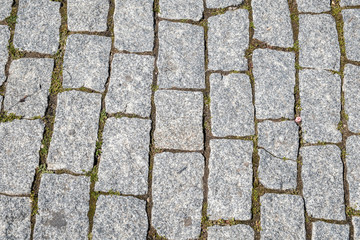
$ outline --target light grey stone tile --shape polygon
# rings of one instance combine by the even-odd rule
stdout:
[[[25,58],[17,60],[11,62],[6,90],[6,94],[4,102],[4,110],[25,117],[44,116],[48,103],[49,90],[51,82],[52,72],[54,65],[54,61],[51,59],[39,59]]]
[[[67,0],[67,17],[68,29],[71,31],[89,31],[93,32],[106,31],[107,27],[107,18],[109,10],[109,0],[94,0],[90,1],[86,0]]]
[[[331,1],[329,0],[297,0],[298,11],[303,12],[314,12],[318,13],[321,12],[330,11],[331,9]],[[341,2],[343,1],[345,0],[341,0]]]
[[[13,0],[3,0],[1,1],[0,10],[0,20],[4,20],[6,17],[10,16],[10,15],[12,8]]]
[[[360,67],[349,64],[345,65],[344,78],[344,85],[343,89],[345,97],[345,110],[348,117],[347,124],[349,130],[356,133],[360,133],[360,125],[359,121],[360,117],[360,97],[359,93],[360,89]]]
[[[156,126],[154,135],[155,145],[158,148],[189,150],[199,150],[203,149],[203,130],[202,126],[203,106],[203,94],[199,92],[191,92],[167,90],[160,90],[155,93],[156,117]]]
[[[93,239],[118,239],[120,238],[124,240],[142,240],[147,238],[148,220],[146,212],[146,202],[133,197],[126,197],[110,195],[106,196],[100,195],[97,201],[93,227]]]
[[[222,1],[216,0],[206,0],[207,8],[222,8],[230,6],[234,6],[239,5],[243,3],[243,0],[220,0]]]
[[[150,138],[151,121],[142,119],[130,118],[123,118],[119,119],[113,118],[109,118],[106,122],[103,134],[103,140],[101,161],[98,172],[98,181],[96,184],[96,190],[105,191],[114,190],[126,194],[146,194],[148,186],[148,162]]]
[[[351,6],[360,5],[360,4],[359,0],[341,0],[340,2],[341,6]]]
[[[68,36],[64,59],[63,70],[63,88],[77,88],[84,87],[99,91],[105,90],[105,85],[108,75],[109,58],[111,47],[111,39],[107,37],[92,35],[87,35],[76,34]]]
[[[58,174],[44,174],[41,179],[40,188],[38,196],[38,215],[36,215],[36,221],[34,233],[34,239],[88,239],[88,225],[89,197],[90,181],[88,177],[82,176],[74,176],[66,174],[56,175]]]
[[[265,194],[260,198],[261,206],[261,239],[305,239],[305,227],[304,208],[304,204],[301,196],[280,194]]]
[[[159,70],[158,83],[160,88],[169,88],[173,87],[184,88],[205,88],[204,37],[204,32],[202,27],[189,24],[163,21],[161,21],[159,25],[159,55],[157,64]]]
[[[252,169],[252,161],[253,143],[252,141],[230,140],[210,140],[210,146],[211,152],[209,162],[208,197],[208,214],[211,220],[226,219],[247,220],[251,219],[251,205],[252,183],[253,170]]]
[[[192,19],[196,21],[201,19],[203,14],[203,1],[201,0],[161,0],[159,1],[160,9],[160,17],[172,19]]]
[[[344,24],[344,34],[347,58],[351,60],[360,61],[360,52],[359,48],[360,34],[360,9],[346,9],[342,11],[342,12]],[[360,1],[359,0],[358,5],[360,5]]]
[[[208,235],[208,240],[235,240],[233,239],[242,240],[246,240],[253,239],[254,237],[254,231],[250,226],[246,225],[242,225],[238,224],[240,225],[226,226],[214,226],[210,227],[207,229]]]
[[[53,135],[49,151],[49,155],[47,160],[48,168],[52,170],[65,169],[79,173],[83,173],[83,170],[88,171],[92,169],[93,165],[95,148],[96,144],[101,104],[101,94],[86,93],[77,91],[68,91],[58,94],[58,102]]]
[[[43,135],[44,125],[40,120],[15,120],[12,122],[0,123],[0,157],[1,161],[0,170],[1,173],[0,178],[0,192],[10,194],[30,194],[32,183],[34,179],[35,169],[38,165],[39,161],[39,152]]]
[[[155,155],[153,171],[152,186],[153,207],[152,210],[152,224],[159,235],[171,239],[178,239],[180,240],[199,237],[201,229],[201,213],[203,198],[202,178],[204,173],[204,161],[203,156],[199,153],[174,153],[166,152]]]
[[[248,11],[244,9],[239,9],[234,11],[228,11],[224,14],[210,17],[208,21],[208,48],[209,64],[208,68],[212,70],[247,70],[247,60],[245,57],[245,51],[248,47],[249,41],[249,33],[248,29],[249,25],[248,15]]]
[[[256,49],[253,54],[253,72],[255,80],[255,105],[257,118],[279,118],[283,117],[290,118],[294,117],[294,105],[295,101],[294,97],[295,75],[295,57],[294,53],[276,51],[268,49]]]
[[[293,35],[289,8],[287,0],[278,0],[274,1],[262,0],[254,0],[251,2],[253,13],[253,20],[255,28],[254,33],[254,38],[265,42],[269,44],[274,46],[289,47],[293,47]]]
[[[7,50],[8,43],[10,36],[10,32],[7,26],[1,26],[0,24],[0,85],[2,85],[6,78],[5,73],[5,66],[8,60],[8,48]]]
[[[302,163],[303,161],[302,169],[303,191],[307,212],[311,217],[336,220],[345,220],[345,213],[343,181],[343,164],[340,157],[341,153],[339,147],[332,145],[328,145],[324,146],[312,146],[301,148]]]
[[[299,75],[300,83],[300,90],[302,126],[304,139],[307,142],[313,143],[322,142],[339,142],[342,138],[341,133],[338,129],[338,124],[340,120],[341,100],[340,101],[341,85],[341,81],[339,76],[330,72],[322,70],[312,70],[309,69],[305,70],[301,70]]]
[[[56,53],[59,43],[59,28],[61,23],[61,19],[59,10],[60,6],[60,2],[56,2],[47,0],[20,0],[18,8],[17,21],[14,38],[14,47],[22,50],[29,51],[52,54]]]
[[[120,50],[124,50],[136,52],[151,51],[153,50],[154,32],[153,5],[153,0],[115,0],[114,26],[115,42],[115,47]]]
[[[154,57],[150,56],[146,56],[122,54],[116,54],[112,62],[112,70],[108,92],[105,99],[107,112],[112,113],[121,112],[129,114],[136,114],[145,117],[149,117],[151,110],[151,88],[153,79],[154,61]]]
[[[344,240],[349,239],[349,226],[347,225],[341,225],[329,223],[318,221],[319,222],[314,222],[312,228],[312,239],[317,240],[323,240],[327,239],[332,240],[340,239]]]
[[[360,156],[360,137],[358,136],[350,136],[347,140],[346,145],[346,149],[347,157],[346,155],[347,171],[347,180],[349,185],[350,203],[350,207],[351,207],[357,210],[360,210],[360,164],[359,160]]]
[[[360,217],[353,216],[352,219],[352,223],[354,227],[354,239],[360,239]]]
[[[299,15],[299,28],[300,66],[305,67],[311,67],[321,69],[328,69],[339,70],[340,62],[340,51],[337,33],[336,26],[334,18],[330,15],[325,14],[319,15]]]
[[[252,91],[250,81],[248,76],[244,74],[232,74],[225,76],[218,74],[212,74],[210,77],[210,97],[211,121],[212,132],[216,136],[243,136],[255,134],[254,125],[254,107],[252,101]]]
[[[31,208],[30,199],[26,197],[12,197],[0,195],[0,213],[1,211],[0,220],[0,239],[30,239],[30,233],[31,228],[30,224]]]

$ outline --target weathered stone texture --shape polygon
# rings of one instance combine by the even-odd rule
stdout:
[[[7,50],[8,43],[10,36],[10,32],[7,26],[1,26],[0,24],[0,85],[2,85],[6,78],[5,73],[5,66],[8,60],[8,48]]]
[[[159,1],[160,9],[160,17],[172,19],[189,19],[196,20],[196,21],[201,19],[203,14],[203,1],[199,0],[188,0],[184,1],[174,0],[161,0]]]
[[[207,8],[224,8],[224,7],[240,5],[242,2],[243,4],[243,0],[220,0],[222,1],[216,0],[206,0]]]
[[[0,20],[4,20],[6,17],[10,16],[11,11],[13,2],[13,0],[2,0],[0,6]]]
[[[359,162],[360,156],[360,137],[358,136],[350,136],[347,140],[346,145],[346,149],[347,157],[346,155],[347,171],[347,180],[349,185],[350,203],[350,207],[351,207],[357,210],[360,210],[360,160]]]
[[[328,0],[297,0],[298,11],[303,12],[311,12],[318,13],[328,11],[332,10],[331,9],[331,2]],[[343,0],[339,1],[341,2],[345,1]]]
[[[345,110],[348,117],[347,124],[349,130],[356,133],[360,133],[360,122],[357,120],[360,119],[360,97],[359,93],[360,89],[360,67],[349,64],[345,65],[344,78],[344,87],[343,87],[345,98]]]
[[[321,221],[317,221],[319,222],[314,222],[312,226],[312,236],[314,240],[331,239],[340,239],[344,240],[349,239],[349,226],[347,225],[341,225],[323,222]]]
[[[342,12],[344,24],[344,34],[347,58],[351,60],[360,61],[360,51],[359,47],[360,37],[360,9],[346,9],[342,11]],[[360,5],[360,1],[359,0],[358,5]]]
[[[207,231],[208,233],[208,240],[235,240],[233,239],[242,240],[246,240],[253,239],[254,237],[254,230],[249,226],[245,225],[241,225],[239,224],[240,225],[228,226],[216,226],[208,227]]]

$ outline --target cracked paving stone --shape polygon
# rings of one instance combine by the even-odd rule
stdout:
[[[294,69],[295,61],[295,57],[294,53],[277,51],[266,49],[256,49],[253,54],[253,72],[255,80],[255,105],[257,118],[265,119],[266,118],[282,118],[280,117],[290,118],[294,118],[294,105],[295,67]]]
[[[252,93],[250,81],[248,76],[244,74],[232,74],[225,76],[218,74],[212,74],[210,77],[211,92],[210,90],[210,107],[212,115],[211,122],[212,131],[215,136],[225,137],[226,136],[243,136],[255,134],[254,125],[254,108],[252,102]]]
[[[109,195],[105,196],[100,194],[96,204],[96,209],[94,217],[93,233],[93,239],[117,239],[121,238],[123,240],[141,240],[146,239],[148,227],[148,219],[146,211],[146,202],[142,200],[132,197],[128,197]]]
[[[202,27],[189,24],[164,21],[161,21],[159,25],[159,55],[157,64],[159,69],[158,83],[160,88],[170,88],[174,87],[181,88],[204,88],[205,84],[204,41],[204,31]]]
[[[0,220],[0,239],[30,239],[30,228],[31,228],[30,224],[31,206],[30,199],[26,197],[12,197],[0,195],[0,213],[1,211]]]
[[[30,194],[32,183],[34,179],[35,169],[38,165],[39,161],[39,152],[43,135],[44,125],[40,120],[13,120],[15,121],[2,123],[0,125],[0,157],[1,161],[0,168],[1,175],[0,176],[0,192],[8,194]]]
[[[6,78],[5,73],[5,66],[8,60],[8,47],[7,49],[9,39],[10,37],[10,32],[7,26],[1,26],[0,24],[0,86],[2,85]]]
[[[208,227],[207,231],[208,233],[208,240],[235,240],[233,239],[242,240],[246,240],[253,239],[254,237],[254,231],[251,227],[247,225],[243,225],[239,224],[240,225],[226,226],[216,226]]]
[[[12,8],[13,0],[2,0],[1,4],[0,5],[0,21],[5,19],[6,17],[10,16]]]
[[[208,214],[211,220],[226,219],[247,220],[251,220],[251,210],[252,178],[253,173],[252,166],[252,157],[253,143],[252,141],[230,140],[210,140],[210,146],[211,150],[209,163],[208,198]]]
[[[103,140],[101,160],[98,172],[98,181],[96,185],[96,190],[105,191],[111,190],[120,192],[124,194],[146,194],[148,187],[148,162],[150,138],[151,122],[150,120],[131,118],[123,118],[119,119],[113,118],[109,118],[106,122],[103,134]]]
[[[106,31],[107,27],[107,19],[109,8],[109,0],[94,0],[90,1],[86,0],[67,0],[67,17],[68,29],[71,31],[90,31],[94,32]]]
[[[17,115],[27,117],[44,116],[48,103],[49,90],[51,82],[52,72],[54,65],[54,61],[51,59],[44,59],[25,58],[12,61],[10,67],[6,90],[6,94],[4,102],[4,110],[13,113]]]
[[[329,239],[333,240],[340,239],[344,240],[349,239],[349,226],[347,225],[343,225],[328,223],[320,221],[318,221],[313,223],[312,228],[312,239],[317,240],[322,240]]]
[[[224,8],[230,6],[234,6],[239,5],[243,3],[243,0],[220,0],[222,1],[216,0],[206,0],[207,8]]]
[[[260,198],[261,206],[261,239],[306,239],[305,226],[304,208],[304,204],[301,196],[282,194],[265,194]]]
[[[334,145],[327,145],[323,146],[313,146],[303,147],[301,150],[302,161],[303,161],[302,169],[303,191],[307,212],[311,217],[318,218],[336,220],[345,220],[345,213],[343,181],[343,164],[340,157],[341,153],[339,148]]]
[[[360,239],[360,217],[354,216],[352,218],[352,223],[354,227],[354,239]]]
[[[348,64],[345,66],[344,79],[344,87],[345,103],[345,107],[348,119],[347,122],[349,130],[356,133],[360,133],[360,124],[358,120],[360,117],[360,97],[359,93],[360,85],[360,67]]]
[[[105,85],[108,75],[109,58],[111,47],[111,38],[101,36],[89,35],[76,34],[68,36],[64,60],[63,69],[63,88],[77,88],[84,87],[99,91],[105,90]]]
[[[203,189],[202,180],[204,168],[204,157],[199,153],[174,153],[167,152],[156,154],[154,159],[152,191],[153,202],[152,215],[152,224],[159,235],[171,239],[183,239],[196,238],[201,230],[201,213],[203,198]]]
[[[340,64],[340,51],[337,33],[335,19],[330,15],[307,15],[299,15],[299,42],[300,54],[299,58],[301,67],[309,67],[321,69],[328,69],[339,70]]]
[[[153,50],[154,34],[153,4],[153,0],[115,0],[114,26],[115,42],[115,47],[119,50],[124,50],[136,52],[151,51]]]
[[[101,94],[88,93],[76,91],[68,91],[58,94],[58,101],[57,111],[55,119],[54,131],[50,145],[49,154],[47,161],[48,169],[54,170],[65,169],[82,174],[84,169],[86,171],[92,170],[98,130],[98,125],[101,106]]]
[[[51,54],[56,53],[59,43],[59,30],[61,22],[61,18],[59,10],[61,3],[47,0],[20,0],[18,9],[16,26],[14,38],[14,47],[23,50]]]
[[[328,11],[332,10],[331,9],[331,1],[327,0],[310,0],[312,1],[306,0],[297,0],[298,11],[301,12],[311,12],[318,13]],[[342,3],[345,0],[341,0]]]
[[[342,12],[344,24],[344,34],[346,49],[346,54],[347,58],[351,60],[360,61],[360,52],[359,48],[360,36],[360,9],[346,9],[342,11]],[[360,1],[358,3],[360,6]]]
[[[258,123],[258,130],[259,134],[258,141],[258,146],[263,148],[266,150],[258,149],[260,158],[259,163],[259,168],[258,170],[260,181],[265,187],[273,189],[294,189],[297,185],[297,161],[296,163],[299,142],[297,125],[292,121],[274,122],[268,121]]]
[[[160,11],[159,16],[163,18],[176,19],[191,19],[197,21],[201,19],[203,14],[203,1],[199,0],[161,0],[159,1]]]
[[[199,150],[203,149],[203,129],[202,125],[203,117],[203,94],[200,92],[191,92],[168,90],[160,90],[155,92],[156,118],[156,128],[154,134],[155,145],[157,148],[187,150]]]
[[[341,132],[339,131],[338,126],[340,119],[341,102],[340,98],[341,88],[341,80],[339,76],[330,72],[322,70],[314,70],[306,69],[300,71],[299,75],[300,83],[300,90],[302,126],[304,139],[307,142],[313,143],[322,142],[340,142],[342,138]]]
[[[347,139],[346,146],[346,151],[347,157],[346,155],[347,169],[347,180],[349,185],[350,203],[350,207],[351,207],[357,210],[360,210],[360,164],[359,159],[360,153],[359,148],[360,150],[360,137],[358,136],[351,136]]]
[[[224,14],[211,17],[208,20],[208,46],[209,64],[208,68],[214,70],[247,70],[247,60],[245,57],[245,51],[248,47],[249,41],[249,33],[248,28],[249,26],[248,11],[244,9],[240,9],[233,11],[228,11]]]
[[[66,174],[43,174],[42,177],[38,197],[38,213],[36,216],[36,221],[34,233],[34,239],[87,239],[88,231],[89,192],[90,186],[89,178],[84,176],[74,176]]]
[[[112,113],[120,112],[130,114],[136,114],[145,117],[149,117],[151,110],[151,88],[153,79],[154,61],[154,56],[149,56],[126,54],[115,54],[112,64],[112,70],[108,92],[105,99],[107,112]]]
[[[341,0],[340,2],[341,6],[351,6],[360,5],[360,4],[359,0]]]
[[[254,38],[265,42],[269,44],[274,46],[287,47],[293,47],[293,34],[291,25],[291,21],[289,8],[287,0],[278,0],[274,1],[262,0],[254,0],[251,2],[253,13],[253,22],[255,27],[254,32]]]

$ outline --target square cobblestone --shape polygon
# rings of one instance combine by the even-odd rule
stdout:
[[[346,49],[346,53],[347,57],[351,60],[360,61],[360,52],[359,48],[360,34],[360,9],[346,9],[342,11],[342,12],[344,24],[344,34]],[[360,5],[360,1],[359,0],[358,5]]]
[[[230,6],[235,6],[239,5],[243,3],[243,0],[220,0],[222,1],[216,0],[206,0],[207,8],[224,8]]]
[[[4,20],[6,17],[10,16],[10,15],[12,8],[13,0],[2,0],[0,7],[0,20]]]
[[[359,93],[360,85],[360,67],[348,64],[345,66],[344,77],[344,87],[343,89],[345,97],[345,110],[348,117],[347,124],[349,130],[356,133],[360,133],[360,124],[358,120],[360,117],[360,97]]]
[[[207,229],[208,235],[208,240],[235,240],[233,239],[242,240],[246,240],[253,239],[254,237],[254,231],[250,226],[244,225],[242,225],[238,224],[240,225],[230,226],[214,226],[210,227]]]
[[[357,210],[360,210],[360,166],[359,158],[360,154],[360,137],[358,136],[351,136],[347,139],[346,146],[346,151],[347,157],[346,155],[347,171],[347,180],[349,185],[350,203],[350,207],[351,207]]]
[[[312,228],[312,236],[314,240],[331,239],[343,239],[341,240],[349,239],[349,226],[347,225],[341,225],[323,222],[321,221],[317,221],[319,222],[314,222]]]
[[[203,14],[203,1],[195,0],[161,0],[159,1],[160,9],[160,17],[172,19],[191,19],[197,21],[201,19]]]
[[[331,9],[331,1],[327,0],[297,0],[298,11],[301,12],[311,12],[318,13],[328,11],[332,10]],[[339,1],[341,2],[345,1],[343,0]]]
[[[2,85],[6,78],[5,73],[5,66],[8,60],[8,47],[7,49],[9,39],[10,37],[10,32],[7,26],[1,26],[0,24],[0,85]]]

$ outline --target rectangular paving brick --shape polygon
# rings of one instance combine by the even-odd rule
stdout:
[[[248,11],[244,9],[239,9],[234,11],[228,11],[224,14],[213,16],[208,19],[208,49],[209,63],[208,68],[212,70],[247,70],[247,60],[245,57],[245,51],[248,47],[249,41],[249,32],[248,28],[249,24],[248,15]]]
[[[342,138],[341,133],[338,129],[338,124],[340,120],[340,116],[341,104],[340,100],[341,86],[341,81],[339,75],[323,70],[313,70],[307,69],[305,70],[301,70],[299,75],[300,83],[300,92],[302,125],[304,141],[312,143],[323,142],[340,142]]]
[[[201,19],[203,14],[203,1],[199,0],[161,0],[159,1],[160,9],[160,17],[171,19],[191,19],[197,21]]]
[[[5,73],[5,66],[8,60],[8,48],[7,50],[8,43],[10,36],[10,32],[7,26],[1,26],[0,24],[0,85],[2,85],[6,78]]]
[[[331,2],[328,0],[297,0],[298,11],[301,12],[311,12],[318,13],[328,11],[332,10],[331,9]],[[345,1],[343,0],[339,1],[341,2]]]
[[[96,144],[101,104],[101,94],[88,93],[76,91],[68,91],[59,94],[54,127],[54,132],[52,136],[52,140],[50,144],[49,155],[47,160],[48,168],[53,170],[64,169],[79,173],[83,173],[83,170],[88,171],[92,169],[94,161],[94,155]]]
[[[115,47],[119,50],[125,50],[134,52],[153,51],[154,31],[153,8],[153,0],[115,0],[114,25],[115,43]]]
[[[247,220],[251,219],[251,205],[252,183],[253,170],[252,169],[252,159],[253,143],[252,141],[230,140],[210,140],[210,147],[211,150],[209,164],[208,193],[208,213],[210,220],[226,219]]]
[[[106,122],[103,134],[103,140],[101,160],[98,172],[98,181],[96,184],[96,190],[105,191],[113,190],[125,194],[146,194],[148,187],[148,168],[151,121],[142,119],[130,118],[123,118],[119,119],[113,118],[109,118]]]
[[[360,117],[360,97],[359,93],[360,85],[360,67],[349,64],[345,65],[344,78],[344,84],[345,106],[345,111],[348,117],[347,123],[348,125],[348,129],[353,132],[358,133],[360,132],[360,124],[358,120]]]
[[[169,88],[173,87],[182,88],[205,88],[204,37],[204,31],[202,27],[189,24],[161,21],[159,25],[159,55],[157,64],[159,70],[158,83],[160,88]]]
[[[243,4],[243,0],[220,0],[222,1],[216,0],[206,0],[207,8],[224,8],[224,7],[240,5],[242,2]]]
[[[232,74],[224,76],[220,74],[212,74],[210,77],[210,97],[211,123],[212,131],[215,136],[243,136],[255,134],[254,125],[254,107],[252,103],[252,92],[249,77],[244,74]]]
[[[12,8],[13,0],[3,0],[1,1],[0,10],[0,20],[4,20],[6,17],[10,16],[10,15]]]
[[[343,164],[340,157],[341,153],[339,148],[334,145],[327,145],[325,146],[314,146],[304,147],[301,149],[302,163],[303,161],[302,170],[303,192],[307,212],[311,217],[335,220],[345,220],[345,215],[343,175]]]
[[[342,11],[342,12],[344,24],[344,34],[347,58],[351,60],[360,61],[360,52],[359,48],[360,34],[360,9],[346,9]],[[358,5],[360,5],[360,1],[359,0]]]
[[[320,221],[312,223],[312,235],[313,239],[350,239],[349,237],[350,231],[349,229],[349,225],[343,225],[328,223]]]
[[[66,174],[44,174],[41,179],[40,187],[38,197],[38,213],[36,216],[36,222],[34,232],[34,239],[87,239],[88,231],[88,225],[89,197],[90,181],[88,177],[82,176],[74,176]]]
[[[60,6],[60,2],[44,0],[20,0],[18,8],[15,33],[13,42],[15,47],[23,50],[43,53],[54,54],[58,50],[59,40],[59,28],[61,23],[61,19],[59,10]]]
[[[247,225],[243,225],[239,224],[240,225],[228,226],[216,226],[208,227],[207,231],[208,235],[208,240],[231,240],[235,239],[240,240],[246,240],[253,239],[254,237],[254,231],[251,227]]]
[[[294,104],[295,100],[294,97],[295,75],[295,57],[294,53],[277,51],[266,49],[256,49],[253,54],[253,72],[255,80],[255,105],[257,118],[265,119],[266,118],[279,118],[283,117],[288,118],[293,118],[294,114]]]
[[[199,150],[203,149],[203,128],[202,124],[203,110],[203,94],[200,92],[191,92],[167,90],[160,90],[155,93],[156,117],[156,126],[154,134],[155,146],[158,148],[188,150]]]
[[[350,207],[351,207],[357,210],[360,210],[360,181],[359,183],[360,175],[360,164],[359,160],[360,154],[360,137],[358,136],[350,136],[347,140],[346,145],[346,149],[347,157],[346,155],[347,171],[347,180],[349,185],[350,203]]]

